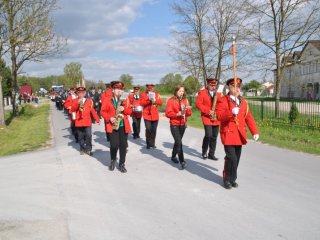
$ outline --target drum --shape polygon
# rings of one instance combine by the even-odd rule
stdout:
[[[141,106],[134,106],[134,110],[133,108],[134,112],[142,112],[143,111],[143,107]]]

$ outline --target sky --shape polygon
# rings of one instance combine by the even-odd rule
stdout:
[[[40,63],[28,62],[23,67],[23,74],[30,76],[34,76],[63,75],[63,70],[65,65],[71,62],[78,62],[82,64],[82,69],[85,79],[99,81],[108,82],[119,79],[122,74],[129,74],[133,76],[133,83],[141,85],[148,83],[158,83],[162,77],[171,72],[178,72],[175,64],[169,54],[168,44],[171,40],[170,29],[174,24],[175,19],[169,5],[170,0],[59,0],[58,5],[59,9],[53,15],[56,25],[56,31],[68,39],[67,52],[57,58],[52,59],[48,59]]]

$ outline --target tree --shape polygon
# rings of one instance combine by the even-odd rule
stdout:
[[[82,65],[80,63],[76,62],[72,62],[70,63],[65,65],[64,69],[65,81],[65,87],[69,88],[78,86],[82,85],[81,79],[82,81],[83,77],[83,74],[81,69]]]
[[[126,90],[127,89],[132,89],[133,87],[133,77],[129,74],[122,74],[119,79],[119,81],[123,83]]]
[[[53,22],[50,17],[51,13],[56,9],[56,0],[6,0],[2,0],[0,6],[0,24],[4,30],[0,33],[6,36],[7,41],[3,43],[3,47],[10,57],[11,62],[12,84],[12,96],[13,116],[17,115],[18,111],[16,107],[16,94],[18,89],[17,82],[17,77],[20,69],[26,61],[41,61],[48,56],[53,56],[61,52],[66,44],[66,40],[58,36],[54,31],[54,27]]]
[[[195,95],[199,90],[200,85],[199,84],[197,80],[192,76],[188,76],[184,81],[183,84],[188,94],[193,95],[191,96],[195,96]]]
[[[233,36],[238,40],[242,39],[244,37],[242,34],[242,23],[246,17],[246,14],[244,14],[243,9],[245,5],[243,5],[243,0],[210,0],[210,10],[208,14],[208,21],[210,28],[213,34],[212,39],[214,42],[212,52],[213,57],[214,55],[215,68],[214,75],[216,79],[220,80],[222,71],[222,64],[226,57],[230,55],[230,46],[226,46],[227,43],[230,42]],[[229,66],[224,70],[229,70],[230,68]],[[239,66],[239,60],[238,63]]]
[[[6,66],[6,64],[4,60],[2,59],[0,59],[0,75],[2,78],[2,92],[3,96],[11,96],[11,84],[12,80],[10,68]]]
[[[255,80],[251,80],[250,82],[245,84],[243,88],[246,90],[250,90],[251,89],[255,90],[256,95],[257,94],[257,90],[261,88],[262,87],[262,83],[259,82]]]
[[[172,8],[175,13],[181,20],[178,24],[181,26],[181,30],[176,30],[174,33],[176,36],[177,43],[176,46],[171,46],[180,59],[180,64],[187,68],[192,75],[196,71],[200,70],[199,76],[203,79],[204,85],[208,75],[208,65],[210,62],[208,60],[211,41],[207,39],[207,36],[205,35],[207,26],[207,15],[209,8],[209,0],[184,0],[180,1],[173,1]],[[180,41],[182,43],[180,46]]]
[[[166,74],[160,81],[160,82],[163,86],[163,87],[162,91],[168,93],[173,93],[174,88],[178,85],[182,85],[183,83],[183,79],[181,75],[180,74],[168,73],[170,74]]]
[[[247,0],[246,5],[247,11],[251,14],[251,18],[246,23],[248,35],[254,40],[259,42],[261,46],[259,50],[259,55],[264,59],[263,61],[271,63],[276,68],[275,73],[276,96],[275,111],[275,116],[280,117],[279,105],[280,101],[281,86],[284,70],[286,65],[286,61],[281,62],[281,60],[292,54],[294,50],[306,44],[307,41],[314,35],[319,33],[320,25],[320,0],[289,0],[285,1],[273,0],[264,1],[256,0]],[[272,68],[269,64],[269,69]]]

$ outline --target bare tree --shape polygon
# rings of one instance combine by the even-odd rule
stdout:
[[[242,23],[245,19],[246,15],[243,10],[244,5],[242,0],[210,0],[210,10],[208,16],[208,20],[213,37],[212,38],[214,42],[212,54],[215,56],[215,78],[220,80],[221,75],[222,71],[222,65],[224,61],[225,57],[230,56],[230,50],[229,52],[230,45],[226,45],[231,42],[232,36],[236,37],[239,40],[243,39],[242,30]],[[229,70],[230,68],[229,66],[223,70]]]
[[[276,69],[275,75],[276,93],[275,116],[279,118],[279,108],[281,88],[281,83],[286,62],[281,60],[292,54],[294,50],[306,44],[307,41],[316,34],[319,34],[320,24],[320,0],[270,0],[266,1],[254,0],[247,0],[246,2],[247,10],[252,16],[246,24],[247,28],[247,33],[251,36],[253,40],[258,41],[262,46],[259,51],[265,59],[273,59],[273,62]]]
[[[185,38],[186,42],[182,43],[190,46],[191,51],[184,51],[185,47],[175,46],[177,53],[182,54],[179,56],[180,60],[185,59],[180,62],[188,63],[183,66],[188,68],[188,65],[192,67],[192,71],[197,71],[197,68],[195,68],[194,64],[200,64],[200,72],[199,77],[201,76],[204,82],[208,75],[208,67],[210,62],[209,57],[209,51],[211,42],[207,40],[209,36],[206,36],[208,23],[206,21],[209,8],[209,0],[183,0],[179,1],[175,1],[171,6],[176,15],[180,18],[180,22],[178,22],[180,28],[174,32],[176,36],[179,36],[178,40]],[[191,57],[190,59],[187,57]]]
[[[46,57],[54,55],[61,52],[66,44],[66,40],[58,36],[54,31],[54,26],[53,21],[50,17],[52,12],[56,9],[56,0],[2,0],[3,3],[0,14],[1,23],[4,28],[8,38],[8,40],[4,43],[3,48],[8,51],[9,56],[11,60],[12,82],[12,95],[13,115],[17,116],[16,99],[16,93],[18,88],[17,83],[17,76],[23,64],[27,61],[41,61]]]

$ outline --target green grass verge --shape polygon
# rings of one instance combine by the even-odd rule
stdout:
[[[30,151],[45,146],[48,139],[50,135],[49,130],[49,124],[48,120],[50,105],[47,103],[45,103],[36,107],[30,104],[25,105],[19,109],[20,115],[17,117],[12,119],[9,125],[0,130],[0,156],[4,156],[22,152]],[[6,113],[7,121],[10,117],[10,113]]]
[[[288,126],[276,125],[270,121],[257,121],[260,137],[261,142],[276,146],[282,148],[290,149],[307,153],[318,155],[320,155],[320,131],[316,129],[300,128],[295,128]],[[193,106],[193,114],[188,120],[188,125],[194,127],[199,128],[203,128],[200,112]],[[248,132],[248,138],[252,138],[250,132]]]

